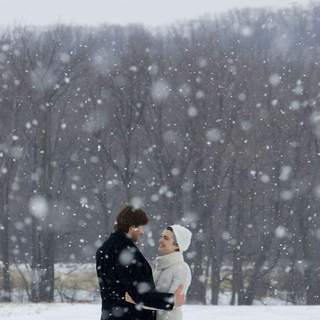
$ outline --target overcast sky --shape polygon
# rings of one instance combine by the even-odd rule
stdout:
[[[4,0],[0,0],[0,25],[25,24],[41,25],[59,22],[96,25],[102,23],[117,23],[124,24],[133,22],[137,22],[153,26],[158,25],[169,24],[174,21],[197,17],[206,13],[214,14],[220,12],[236,7],[262,7],[260,6],[274,7],[289,6],[295,3],[305,5],[309,3],[309,0],[112,0]]]

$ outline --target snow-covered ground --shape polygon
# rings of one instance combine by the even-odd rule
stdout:
[[[200,306],[188,305],[184,307],[184,320],[192,320],[196,319],[207,320],[285,320],[315,320],[320,319],[320,306],[243,306],[239,307],[221,306]],[[59,319],[68,320],[100,320],[100,304],[0,304],[0,320],[55,320]]]

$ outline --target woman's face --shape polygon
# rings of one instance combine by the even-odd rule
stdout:
[[[165,229],[162,233],[160,237],[158,250],[159,254],[164,255],[172,253],[178,248],[178,246],[174,244],[174,235],[172,231]]]

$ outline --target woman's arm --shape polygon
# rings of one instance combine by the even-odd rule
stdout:
[[[180,269],[174,274],[173,279],[168,292],[172,293],[173,292],[180,286],[178,285],[183,285],[184,287],[184,292],[186,295],[189,286],[191,282],[191,272],[189,266],[185,264],[178,268]]]

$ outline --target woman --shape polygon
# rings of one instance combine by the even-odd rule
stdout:
[[[161,292],[166,292],[173,293],[177,289],[179,285],[183,285],[185,296],[191,281],[191,272],[188,264],[184,261],[183,254],[189,247],[192,235],[188,229],[180,225],[173,225],[166,228],[162,233],[159,241],[158,256],[155,261],[155,266],[153,274],[157,290]],[[181,307],[174,307],[172,311],[157,310],[157,320],[182,320],[182,311]]]
[[[155,260],[153,275],[157,291],[164,292],[174,293],[177,288],[182,284],[185,295],[191,282],[191,272],[188,264],[184,261],[183,252],[187,250],[191,242],[192,233],[186,228],[180,225],[173,225],[166,228],[162,233],[159,241],[158,256]],[[182,311],[181,307],[174,307],[171,311],[157,310],[157,320],[182,320]],[[126,302],[135,303],[127,293],[126,296]],[[152,308],[143,307],[150,310]]]

